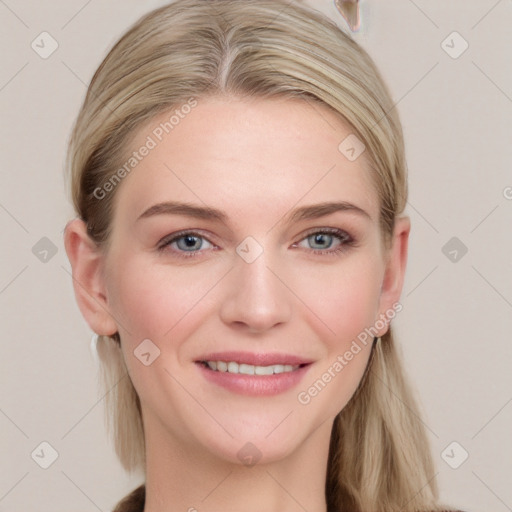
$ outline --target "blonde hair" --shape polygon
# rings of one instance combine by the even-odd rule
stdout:
[[[90,237],[101,247],[108,247],[116,189],[98,200],[97,190],[104,189],[126,157],[127,150],[136,130],[160,113],[184,104],[191,98],[200,99],[221,94],[262,98],[285,97],[321,103],[334,111],[366,145],[365,158],[379,197],[381,230],[388,246],[393,231],[396,217],[403,212],[407,198],[407,174],[403,136],[400,121],[387,87],[370,57],[354,40],[323,15],[301,5],[272,0],[178,0],[144,16],[130,28],[112,48],[93,76],[71,136],[68,155],[73,203],[79,216],[87,225]],[[390,327],[388,332],[374,345],[365,374],[355,394],[334,421],[325,490],[328,510],[346,509],[355,512],[439,510],[435,473],[426,434],[414,399],[405,380]],[[107,421],[119,459],[127,470],[143,468],[145,460],[144,436],[139,397],[128,377],[117,334],[99,340],[98,346],[106,395]]]

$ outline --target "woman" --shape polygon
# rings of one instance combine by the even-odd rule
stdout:
[[[86,320],[97,335],[117,455],[127,470],[143,468],[146,482],[118,504],[115,511],[229,510],[390,511],[441,510],[427,439],[398,357],[390,323],[401,310],[400,297],[405,272],[410,221],[403,213],[407,197],[406,163],[400,122],[384,81],[367,53],[328,19],[302,6],[274,0],[178,0],[143,17],[115,45],[95,73],[74,128],[69,149],[72,195],[78,218],[66,225],[65,247],[72,266],[76,298]]]

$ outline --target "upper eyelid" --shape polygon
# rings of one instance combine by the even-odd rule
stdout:
[[[171,243],[184,237],[188,235],[197,236],[206,240],[211,244],[216,245],[215,243],[210,240],[210,236],[203,233],[202,230],[196,229],[191,229],[187,230],[183,230],[166,236],[161,239],[158,243],[158,245],[170,244]]]
[[[303,238],[315,233],[322,232],[335,235],[346,234],[347,236],[351,236],[351,234],[346,229],[330,227],[325,227],[321,228],[312,228],[308,230],[303,234]]]

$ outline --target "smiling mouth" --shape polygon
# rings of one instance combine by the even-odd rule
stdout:
[[[216,372],[220,372],[236,374],[253,375],[271,375],[283,373],[290,373],[295,371],[302,367],[307,366],[308,363],[296,365],[282,364],[276,364],[265,366],[263,366],[240,363],[233,361],[200,361],[199,363],[210,370]]]

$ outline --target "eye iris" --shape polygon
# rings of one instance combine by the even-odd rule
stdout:
[[[193,250],[198,249],[201,245],[201,241],[199,237],[191,235],[186,235],[178,239],[177,243],[180,248],[181,249],[188,250]],[[185,240],[185,244],[181,244],[182,246],[180,247],[180,242],[181,242]]]
[[[309,238],[314,240],[313,244],[320,244],[322,246],[319,248],[328,248],[331,246],[332,242],[332,236],[327,234],[318,233]],[[327,242],[329,242],[326,246],[321,244],[325,244],[326,240],[327,237]]]

